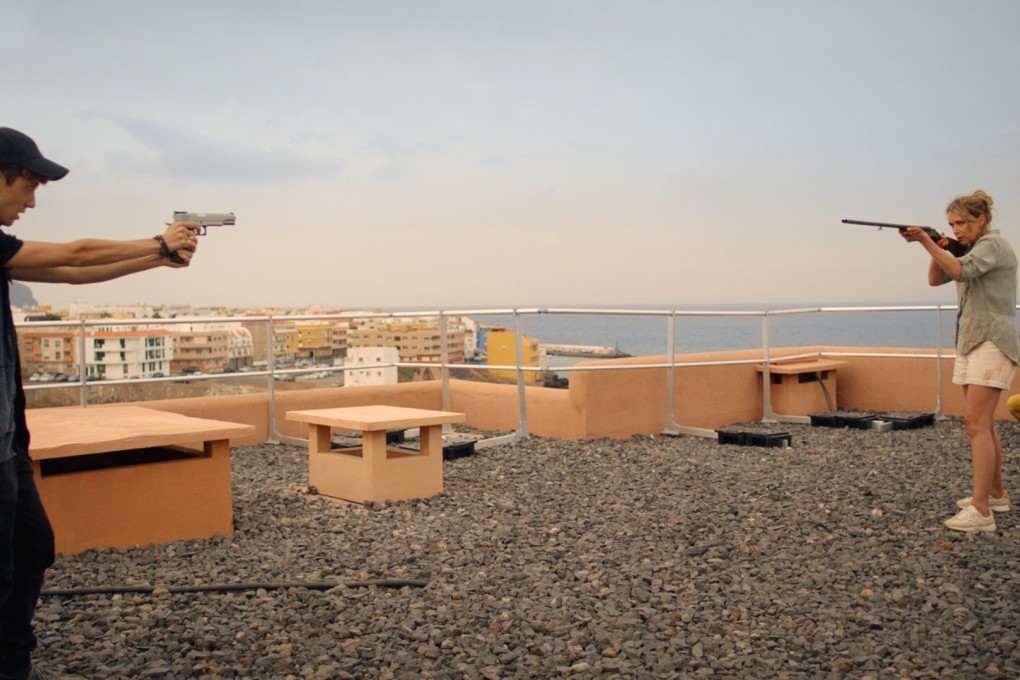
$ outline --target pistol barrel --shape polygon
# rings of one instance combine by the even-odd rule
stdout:
[[[233,226],[236,222],[236,218],[234,213],[197,213],[182,211],[174,211],[173,218],[173,222],[188,222],[197,223],[199,226],[198,235],[206,235],[206,228],[212,226]]]

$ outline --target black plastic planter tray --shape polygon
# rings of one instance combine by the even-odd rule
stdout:
[[[809,416],[811,423],[811,425],[815,427],[843,427],[836,412],[823,412],[821,413],[812,414]]]
[[[743,446],[746,445],[747,437],[746,431],[741,428],[724,428],[716,430],[717,434],[717,440],[719,444],[726,444]]]
[[[849,412],[845,413],[840,413],[839,417],[842,423],[842,426],[854,429],[870,429],[872,426],[872,421],[876,420],[877,416],[873,413]]]
[[[747,446],[772,447],[782,447],[792,446],[792,435],[788,432],[749,432],[747,436]]]
[[[809,415],[812,426],[833,427],[847,427],[855,429],[868,429],[872,427],[872,422],[878,417],[873,413],[867,413],[843,411],[826,412]]]
[[[442,450],[444,460],[451,460],[468,456],[474,455],[477,440],[471,438],[470,440],[454,441],[444,441]],[[405,442],[395,448],[410,451],[421,451],[417,440]]]
[[[716,430],[718,443],[745,446],[770,447],[784,447],[792,445],[792,437],[789,432],[764,430],[752,428],[721,428]]]
[[[916,429],[934,425],[935,419],[935,413],[895,412],[893,413],[884,413],[878,416],[882,420],[891,422],[894,430]]]

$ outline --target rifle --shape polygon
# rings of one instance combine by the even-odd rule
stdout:
[[[947,244],[939,246],[952,254],[956,257],[960,257],[965,251],[965,246],[955,239],[946,236],[940,233],[930,226],[906,225],[879,222],[844,219],[841,221],[846,224],[873,226],[878,227],[880,231],[883,228],[893,228],[902,232],[909,228],[918,228],[922,230],[938,245],[944,238]]]
[[[198,224],[199,228],[194,230],[197,235],[202,236],[206,235],[208,227],[231,226],[235,225],[236,218],[234,213],[196,213],[181,211],[174,211],[172,222],[189,222]],[[172,262],[179,263],[183,263],[183,260],[174,252],[169,255]]]

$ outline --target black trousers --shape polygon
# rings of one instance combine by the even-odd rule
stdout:
[[[36,486],[27,453],[19,452],[11,459],[0,463],[0,680],[6,677],[19,678],[30,666],[30,656],[37,643],[33,630],[32,622],[45,571],[54,561],[54,535]]]

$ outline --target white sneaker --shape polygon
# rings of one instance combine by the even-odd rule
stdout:
[[[988,505],[989,509],[995,512],[1003,512],[1011,510],[1012,506],[1008,492],[1005,492],[1001,498],[996,498],[990,495],[988,498]],[[958,507],[963,508],[969,507],[972,501],[972,497],[968,497],[957,501]]]
[[[949,529],[968,533],[983,532],[995,532],[997,528],[994,517],[994,513],[990,512],[987,518],[972,506],[968,506],[959,511],[955,516],[944,522],[944,526]]]

